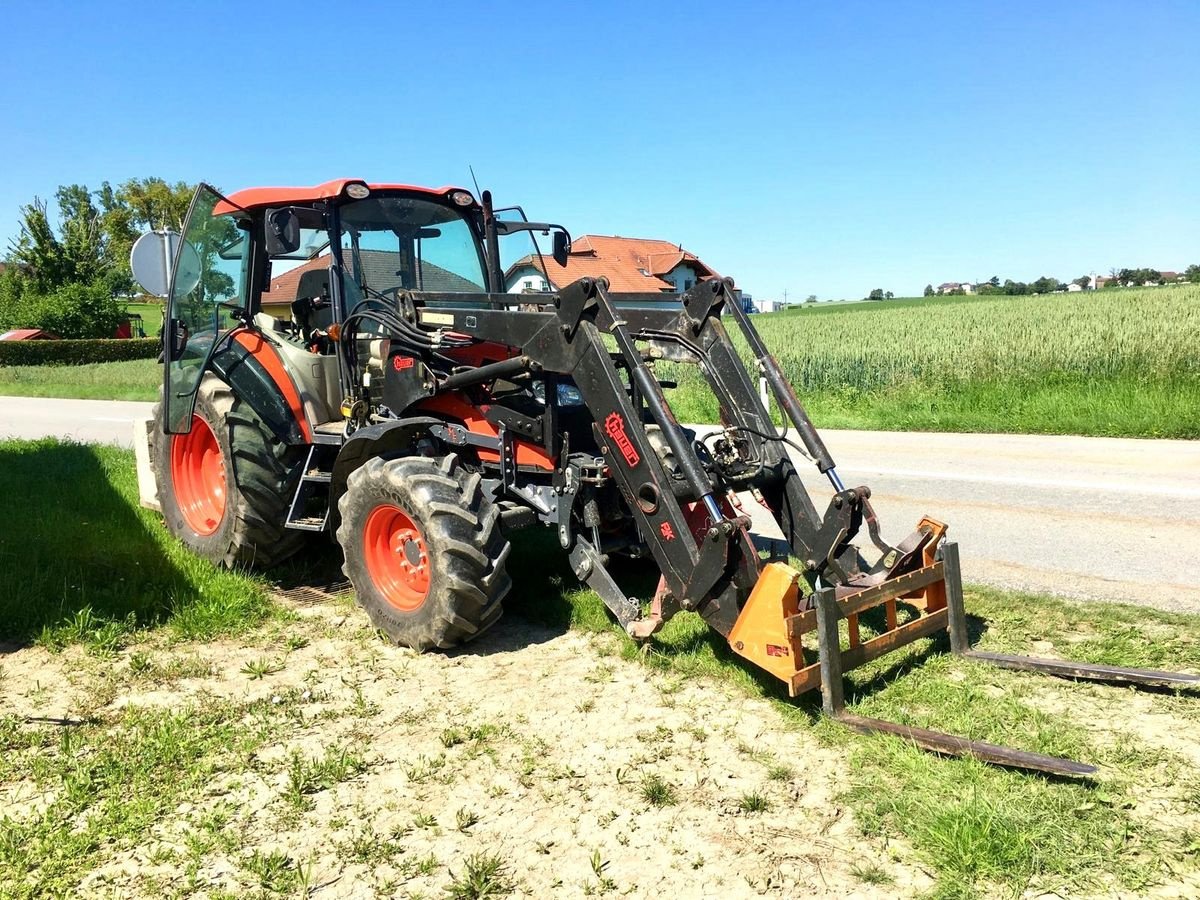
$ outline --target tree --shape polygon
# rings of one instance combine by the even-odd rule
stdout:
[[[927,284],[924,289],[923,296],[928,297],[935,295],[935,290],[931,284]]]
[[[95,194],[102,210],[102,222],[110,243],[112,263],[132,288],[132,276],[128,267],[129,253],[135,240],[145,231],[166,229],[181,233],[194,190],[193,186],[181,181],[171,184],[160,178],[151,177],[142,179],[130,179],[115,189],[106,181]]]
[[[141,230],[166,229],[182,232],[184,222],[195,187],[184,182],[169,184],[161,178],[151,177],[143,179],[131,179],[122,184],[114,194],[116,200],[131,211],[133,225]],[[111,189],[106,182],[101,191]]]
[[[893,299],[895,295],[892,291],[886,291],[884,297],[889,300]]]
[[[1189,266],[1184,270],[1184,275],[1187,281],[1191,283],[1200,283],[1200,265],[1194,264]]]
[[[875,301],[882,301],[884,298],[884,293],[883,289],[878,289],[878,288],[871,291],[865,299]]]
[[[102,216],[84,185],[72,184],[59,187],[56,193],[58,212],[58,235],[51,223],[47,204],[39,198],[21,209],[20,233],[10,248],[11,258],[17,262],[35,289],[42,293],[50,293],[68,284],[87,283],[105,280],[115,268],[111,244],[103,226]]]
[[[57,217],[53,220],[48,203],[37,197],[20,209],[19,236],[9,244],[10,264],[0,280],[0,325],[7,327],[41,327],[67,337],[104,337],[113,334],[120,311],[114,296],[131,291],[133,284],[128,261],[131,244],[142,231],[163,227],[181,231],[193,190],[182,181],[172,185],[159,178],[131,179],[115,189],[106,181],[95,193],[79,183],[60,186],[55,193]],[[214,291],[232,292],[232,280],[224,273],[216,273],[224,282],[204,285]],[[232,225],[224,220],[219,224],[237,235]]]
[[[1030,292],[1036,294],[1041,294],[1052,293],[1058,291],[1065,290],[1066,286],[1056,278],[1048,276],[1043,276],[1029,285]]]
[[[122,316],[120,305],[103,280],[88,283],[75,282],[66,284],[49,293],[40,293],[32,289],[30,283],[12,275],[13,270],[8,269],[0,277],[0,330],[11,328],[41,328],[65,338],[93,338],[112,337]]]
[[[817,295],[811,294],[806,297],[805,303],[817,303]]]
[[[1087,290],[1091,285],[1091,276],[1085,275],[1072,280],[1072,283],[1077,285],[1082,289]]]
[[[1133,286],[1148,284],[1161,284],[1164,280],[1160,271],[1149,268],[1139,268],[1135,269],[1123,268],[1115,275],[1122,285]]]

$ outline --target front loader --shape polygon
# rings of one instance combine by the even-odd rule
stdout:
[[[203,184],[197,192],[175,262],[166,321],[163,400],[151,429],[149,453],[157,500],[171,531],[197,552],[223,565],[272,564],[303,549],[309,536],[337,536],[356,595],[375,625],[393,640],[420,650],[451,647],[479,636],[498,619],[512,579],[506,569],[510,534],[525,527],[550,528],[579,579],[594,589],[631,638],[646,642],[681,609],[698,613],[742,658],[778,678],[793,697],[819,688],[825,712],[858,730],[896,733],[931,750],[1068,776],[1087,775],[1093,767],[854,715],[843,707],[843,673],[913,641],[948,629],[952,651],[994,664],[1086,679],[1157,685],[1197,684],[1197,676],[979,653],[969,649],[957,550],[942,523],[927,517],[898,544],[884,539],[866,486],[845,486],[818,432],[727,281],[712,277],[682,293],[616,294],[603,278],[581,278],[552,293],[507,293],[500,245],[521,235],[551,233],[556,261],[564,265],[570,238],[561,227],[494,211],[489,194],[341,180],[309,188],[262,188],[224,197]],[[680,425],[667,400],[668,372],[693,365],[718,402],[720,424],[705,434]],[[617,556],[649,557],[662,574],[652,598],[630,597],[611,572]],[[819,511],[802,482],[792,453],[808,458],[828,480],[834,496]],[[747,511],[755,506],[776,523],[787,553],[760,551]],[[726,328],[738,329],[754,362],[748,370]],[[871,563],[855,542],[865,528]]]

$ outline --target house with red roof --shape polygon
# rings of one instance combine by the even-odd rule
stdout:
[[[686,291],[700,281],[717,276],[714,271],[693,254],[668,241],[597,235],[584,235],[572,241],[565,268],[561,266],[546,252],[541,260],[535,255],[526,256],[510,266],[505,275],[506,289],[511,293],[557,291],[581,277],[607,277],[612,291],[642,293]]]

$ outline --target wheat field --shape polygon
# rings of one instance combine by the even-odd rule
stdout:
[[[1092,434],[1191,438],[1200,436],[1200,284],[1018,297],[1003,296],[908,299],[876,303],[820,304],[752,318],[819,425],[866,428]],[[671,375],[681,383],[673,398],[681,418],[715,422],[716,404],[697,373],[674,367]]]

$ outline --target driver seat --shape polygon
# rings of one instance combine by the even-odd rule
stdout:
[[[296,298],[291,304],[293,320],[298,326],[305,341],[319,353],[331,352],[332,347],[325,333],[333,322],[333,311],[330,296],[329,268],[318,268],[305,271],[300,277],[296,292]]]

